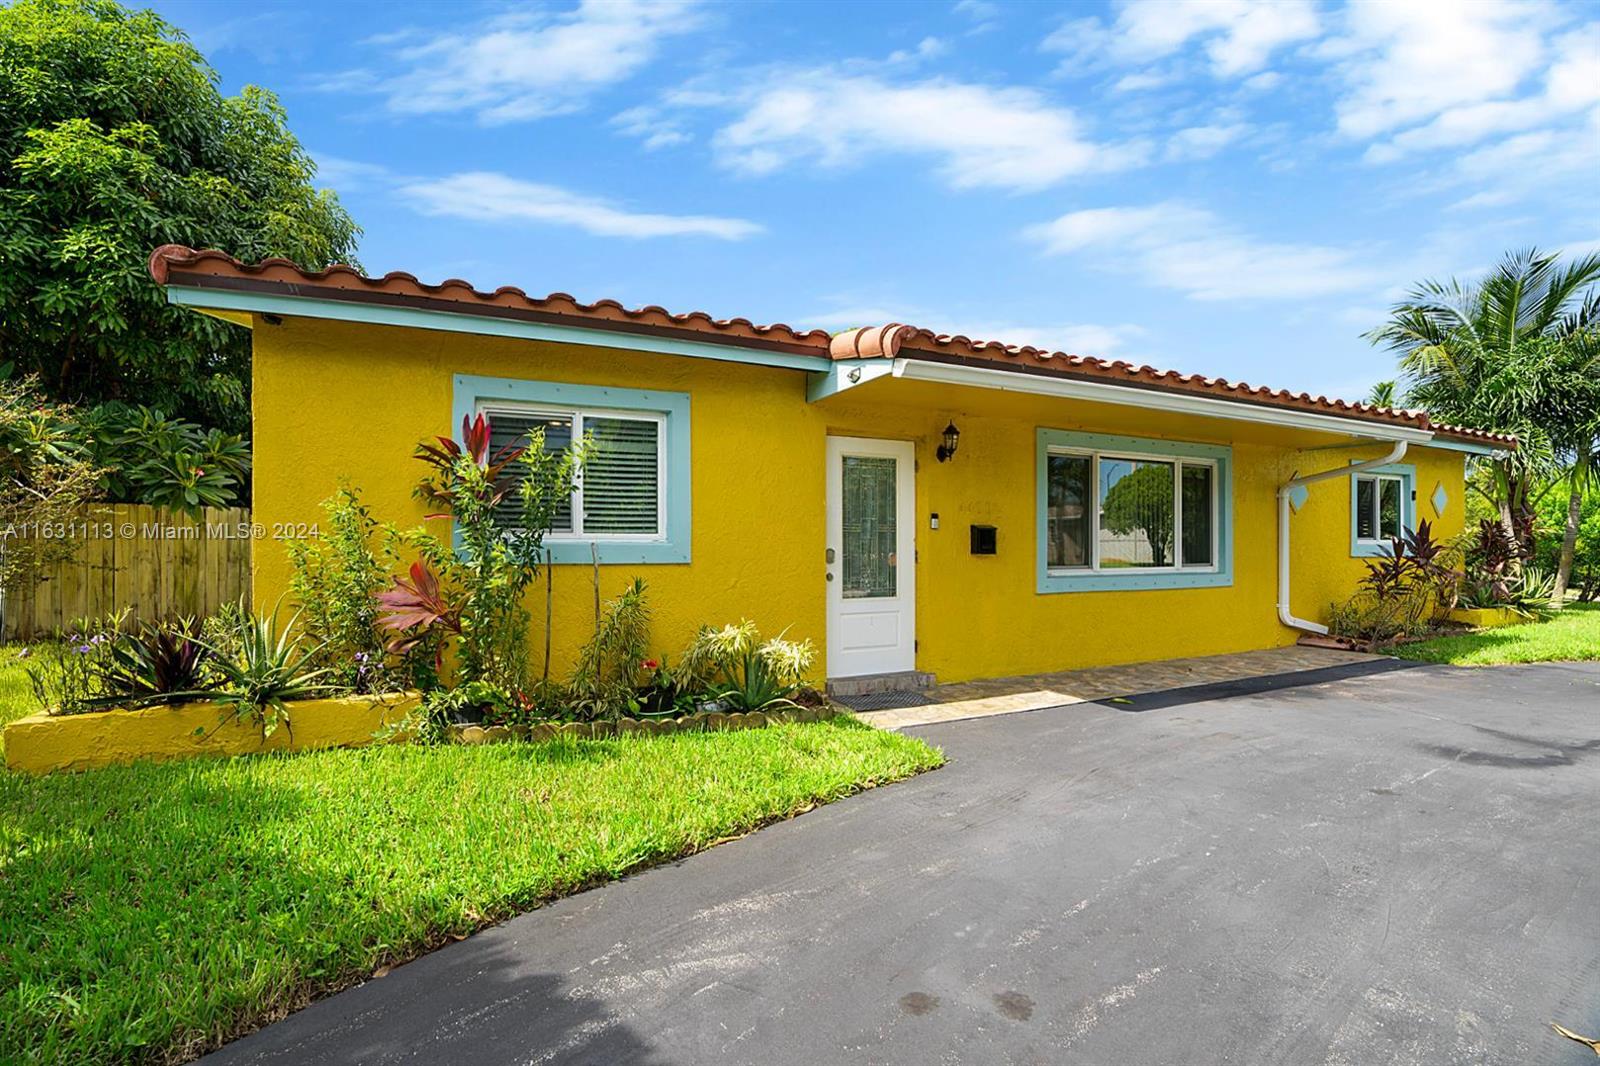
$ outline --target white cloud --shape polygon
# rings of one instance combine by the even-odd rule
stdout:
[[[887,61],[892,64],[911,64],[943,55],[948,51],[948,46],[937,37],[927,36],[920,40],[914,49],[901,49],[890,53]]]
[[[386,95],[388,110],[403,114],[473,113],[485,125],[534,119],[577,109],[591,93],[632,76],[654,58],[663,39],[689,31],[698,24],[694,0],[584,0],[576,9],[558,15],[539,9],[519,9],[503,12],[459,32],[429,38],[410,31],[388,34],[369,42],[388,49],[404,71],[391,77],[360,70],[332,76],[325,86],[359,87]]]
[[[1105,59],[1117,62],[1143,62],[1176,54],[1196,42],[1201,43],[1214,75],[1233,78],[1260,69],[1278,48],[1317,36],[1321,23],[1312,0],[1141,0],[1122,4],[1112,25],[1095,18],[1072,20],[1050,35],[1043,44],[1044,50],[1066,53],[1062,72],[1071,74],[1074,67],[1096,65]]]
[[[1162,87],[1171,83],[1174,79],[1173,75],[1148,71],[1125,75],[1112,85],[1115,92],[1131,92],[1144,91]]]
[[[1244,136],[1251,130],[1245,123],[1228,123],[1189,127],[1178,131],[1170,138],[1165,153],[1165,158],[1170,161],[1196,160],[1209,158]]]
[[[1472,3],[1438,0],[1392,3],[1387,0],[1361,0],[1346,7],[1343,33],[1321,44],[1318,54],[1331,59],[1347,90],[1336,107],[1340,132],[1363,139],[1426,121],[1448,109],[1507,96],[1540,67],[1544,57],[1543,28],[1548,19],[1546,6],[1514,0],[1478,0]]]
[[[1245,88],[1258,92],[1265,91],[1275,88],[1283,82],[1283,75],[1275,71],[1264,71],[1245,79],[1243,84]]]
[[[638,106],[619,113],[612,118],[611,124],[625,134],[639,139],[647,151],[686,143],[692,139],[692,135],[682,129],[674,119],[667,117],[657,108],[646,106]]]
[[[529,182],[492,172],[467,172],[430,180],[413,181],[399,188],[399,195],[425,214],[501,224],[522,221],[572,226],[598,236],[638,238],[701,236],[737,241],[762,232],[760,224],[736,218],[631,212],[604,200],[579,194],[554,186]]]
[[[329,188],[344,192],[386,184],[393,180],[393,173],[383,165],[360,161],[320,152],[312,152],[317,168],[314,182],[318,187]]]
[[[1110,144],[1090,141],[1073,111],[1058,107],[1031,89],[993,87],[940,79],[894,85],[872,75],[844,73],[831,68],[781,73],[741,99],[743,114],[717,132],[714,143],[722,165],[749,174],[768,174],[795,162],[810,161],[827,168],[846,169],[878,156],[896,153],[929,155],[938,159],[937,170],[953,187],[1045,188],[1071,176],[1120,170],[1144,161],[1148,148],[1138,143]]]
[[[1472,145],[1492,136],[1518,132],[1564,121],[1568,116],[1600,106],[1600,23],[1593,23],[1557,40],[1550,63],[1543,68],[1542,91],[1517,98],[1483,100],[1446,107],[1424,124],[1398,132],[1389,141],[1373,145],[1365,155],[1369,162],[1387,163],[1413,152]]]
[[[1375,270],[1365,266],[1357,249],[1263,241],[1235,229],[1207,211],[1171,202],[1144,207],[1118,207],[1080,210],[1026,229],[1023,234],[1053,256],[1074,253],[1097,254],[1105,263],[1133,270],[1151,284],[1180,291],[1199,300],[1281,299],[1307,298],[1368,287],[1378,279]]]

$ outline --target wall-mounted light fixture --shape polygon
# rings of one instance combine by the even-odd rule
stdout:
[[[961,433],[952,420],[942,432],[942,444],[937,448],[936,457],[939,462],[944,462],[953,457],[957,450]]]

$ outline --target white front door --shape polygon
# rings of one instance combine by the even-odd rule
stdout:
[[[827,674],[831,678],[906,671],[915,669],[915,548],[914,448],[911,442],[828,436],[826,490]]]

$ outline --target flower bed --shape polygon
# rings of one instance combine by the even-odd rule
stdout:
[[[36,714],[10,723],[4,730],[5,759],[11,769],[33,773],[94,768],[145,759],[158,760],[362,746],[373,742],[378,732],[397,723],[417,705],[417,697],[409,693],[296,701],[291,704],[287,723],[266,736],[258,723],[235,715],[232,708],[205,701],[177,705],[65,715]]]

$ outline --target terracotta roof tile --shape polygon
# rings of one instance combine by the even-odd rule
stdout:
[[[632,310],[609,298],[586,304],[567,293],[555,292],[543,297],[532,296],[515,286],[503,286],[487,293],[460,279],[449,279],[433,286],[422,282],[410,273],[393,271],[380,278],[368,277],[345,265],[335,265],[320,271],[304,271],[288,259],[274,258],[247,265],[216,249],[199,251],[178,245],[156,247],[149,260],[150,275],[161,285],[203,282],[207,279],[240,279],[294,286],[298,295],[319,295],[306,289],[324,290],[320,295],[379,294],[451,302],[474,308],[497,308],[576,318],[689,330],[724,336],[825,350],[830,335],[824,330],[798,331],[783,323],[758,325],[745,318],[716,319],[702,310],[677,315],[653,304]]]
[[[288,295],[364,301],[413,302],[444,310],[575,321],[598,328],[690,333],[724,342],[747,343],[839,359],[904,357],[991,364],[999,369],[1028,370],[1336,415],[1364,421],[1406,425],[1453,438],[1516,447],[1514,436],[1432,422],[1423,411],[1390,408],[1209,377],[1019,345],[979,340],[898,324],[852,329],[833,336],[823,330],[798,330],[784,324],[758,325],[745,318],[717,319],[704,312],[673,313],[653,304],[631,310],[609,298],[586,304],[560,291],[540,298],[508,285],[487,293],[455,278],[431,286],[404,272],[392,272],[379,279],[365,276],[348,266],[336,265],[321,271],[304,271],[285,258],[245,264],[220,251],[165,245],[153,251],[148,268],[156,283],[270,291]]]

